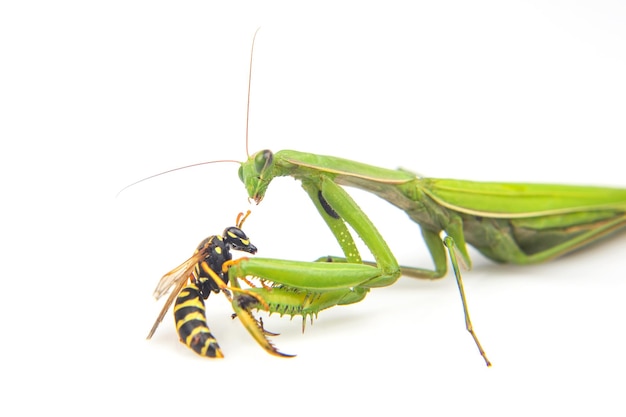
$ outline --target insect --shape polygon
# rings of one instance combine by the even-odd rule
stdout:
[[[254,254],[258,251],[241,228],[250,211],[244,217],[242,213],[238,216],[236,226],[226,228],[221,236],[214,235],[203,240],[190,258],[163,276],[154,291],[154,298],[159,299],[171,289],[173,289],[148,335],[147,339],[151,338],[175,299],[174,312],[176,327],[181,341],[200,356],[219,358],[224,357],[206,322],[204,301],[213,293],[223,292],[230,300],[238,305],[244,303],[240,298],[260,302],[263,306],[263,300],[257,300],[254,295],[246,295],[245,291],[234,289],[238,293],[233,296],[227,286],[229,279],[227,271],[232,259],[231,249]],[[244,310],[240,312],[243,321],[249,324],[253,318]],[[275,351],[279,356],[284,354]]]
[[[304,322],[326,308],[361,301],[372,288],[392,285],[401,276],[431,279],[444,278],[451,263],[463,304],[466,328],[473,338],[486,364],[491,365],[475,333],[470,319],[460,271],[460,264],[472,267],[467,245],[471,245],[492,261],[519,264],[531,264],[547,261],[589,244],[626,226],[626,189],[601,187],[540,184],[484,182],[448,179],[424,178],[408,171],[382,168],[334,156],[318,155],[290,150],[275,152],[261,150],[240,163],[238,174],[251,200],[258,204],[263,200],[269,185],[275,177],[290,176],[299,181],[341,247],[344,256],[319,258],[317,262],[307,262],[250,258],[232,265],[227,272],[232,286],[238,288],[237,277],[253,276],[273,282],[272,288],[249,288],[249,292],[260,296],[240,305],[234,299],[233,307],[239,312],[261,309],[282,314],[301,315]],[[405,212],[408,217],[418,224],[434,265],[433,269],[399,265],[388,245],[374,224],[343,187],[353,187],[375,194]],[[374,262],[363,262],[349,227],[362,239],[374,258]],[[258,330],[247,328],[258,341],[262,340]],[[262,306],[261,298],[269,308]]]

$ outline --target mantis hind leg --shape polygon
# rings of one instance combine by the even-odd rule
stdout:
[[[487,366],[492,366],[473,328],[470,317],[468,305],[462,280],[457,252],[460,256],[461,261],[469,267],[471,265],[469,256],[466,247],[462,227],[462,223],[459,219],[455,219],[446,230],[447,236],[443,238],[443,243],[439,233],[426,229],[422,228],[422,233],[425,242],[431,254],[435,266],[435,270],[426,270],[418,268],[402,268],[403,274],[411,277],[436,279],[445,276],[447,271],[447,259],[446,250],[447,250],[453,270],[461,298],[464,314],[466,330],[470,333],[477,347]]]
[[[481,345],[479,340],[474,331],[469,314],[469,311],[462,281],[458,262],[455,251],[455,242],[453,238],[449,236],[446,236],[443,242],[449,253],[451,263],[453,267],[455,277],[462,301],[466,328],[471,335],[481,355],[485,361],[487,366],[491,366],[491,363],[487,357],[485,352]]]

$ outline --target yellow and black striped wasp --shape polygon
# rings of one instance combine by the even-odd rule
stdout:
[[[153,294],[157,301],[171,289],[173,289],[148,335],[147,340],[151,338],[175,299],[174,313],[176,328],[181,341],[199,355],[214,358],[221,358],[223,355],[215,338],[211,333],[206,321],[205,307],[204,302],[212,292],[218,293],[223,291],[230,299],[230,293],[227,285],[229,280],[227,264],[232,260],[231,249],[255,254],[257,249],[241,229],[243,223],[250,213],[249,210],[245,216],[241,212],[237,218],[236,226],[226,228],[221,236],[215,235],[208,237],[200,243],[192,256],[180,265],[163,276],[160,280]]]

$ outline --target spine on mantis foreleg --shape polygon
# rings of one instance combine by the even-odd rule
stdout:
[[[338,305],[352,304],[361,301],[366,295],[369,289],[365,288],[343,289],[330,291],[317,292],[299,289],[282,285],[278,285],[270,288],[250,288],[248,291],[255,293],[261,297],[269,307],[269,311],[255,299],[245,307],[252,309],[268,311],[270,314],[275,313],[279,314],[280,316],[287,315],[291,317],[298,316],[302,316],[303,320],[303,331],[307,318],[312,322],[317,316],[320,311]]]

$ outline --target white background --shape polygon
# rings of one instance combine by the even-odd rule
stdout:
[[[207,2],[7,2],[0,6],[0,83],[2,206],[2,300],[0,304],[2,407],[13,416],[79,411],[92,416],[120,411],[145,415],[322,415],[369,414],[450,415],[454,412],[487,415],[624,414],[624,357],[624,254],[626,235],[618,235],[579,253],[542,265],[523,267],[492,264],[473,251],[474,269],[464,275],[474,327],[495,366],[486,368],[464,328],[461,306],[452,276],[436,282],[402,279],[392,287],[373,290],[362,303],[324,311],[302,336],[299,319],[265,318],[268,329],[282,333],[274,342],[283,352],[299,354],[295,359],[277,359],[263,352],[238,323],[229,319],[230,307],[223,297],[212,296],[208,303],[209,323],[226,356],[223,360],[202,360],[178,342],[169,313],[151,342],[144,339],[162,304],[150,297],[159,277],[188,257],[202,237],[222,232],[241,210],[254,209],[244,228],[263,257],[309,260],[340,251],[297,183],[289,178],[274,181],[262,205],[250,208],[233,164],[214,164],[160,177],[115,194],[128,183],[160,171],[200,161],[245,158],[245,118],[250,44],[254,31],[261,25],[254,59],[249,151],[290,149],[341,156],[390,168],[403,166],[428,176],[479,180],[545,182],[626,186],[623,162],[626,104],[626,9],[622,1],[588,1],[522,1],[356,2]],[[429,266],[429,258],[416,227],[401,213],[378,200],[354,193],[404,264]]]

